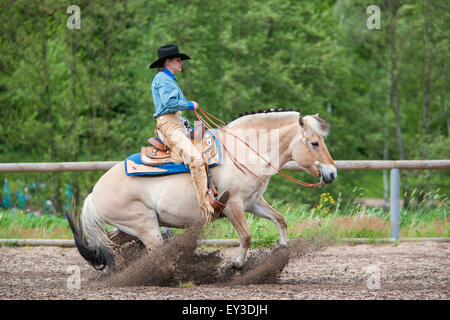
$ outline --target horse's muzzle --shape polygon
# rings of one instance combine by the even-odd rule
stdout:
[[[326,164],[322,164],[320,167],[320,174],[319,176],[322,182],[326,184],[329,184],[333,182],[337,177],[337,170],[335,166]]]

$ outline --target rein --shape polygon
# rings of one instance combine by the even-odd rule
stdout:
[[[271,168],[275,169],[278,174],[287,179],[297,184],[304,186],[313,188],[317,187],[321,187],[324,185],[322,181],[317,184],[311,184],[303,182],[292,177],[282,171],[274,166],[257,151],[252,148],[248,143],[232,133],[231,133],[224,127],[226,123],[208,112],[202,108],[198,107],[194,112],[198,120],[204,124],[208,129],[212,131],[212,127],[207,121],[202,118],[204,117],[217,128],[219,128],[243,143],[247,147],[251,150],[256,153],[256,155],[268,164]],[[225,152],[229,155],[232,161],[239,170],[246,174],[246,172],[242,168],[247,170],[261,180],[261,178],[236,159],[226,148],[224,143],[217,137],[221,143],[223,147]],[[310,150],[308,146],[305,138],[303,138],[307,151],[315,158],[313,153]],[[320,173],[320,165],[318,165],[318,170],[316,176],[319,177]],[[223,125],[218,124],[210,118],[212,118]],[[202,116],[196,111],[198,110],[204,116]],[[317,165],[319,161],[313,161]]]

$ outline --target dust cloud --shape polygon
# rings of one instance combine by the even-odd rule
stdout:
[[[230,260],[224,258],[219,250],[211,251],[198,248],[198,240],[202,232],[202,227],[194,226],[168,240],[163,246],[150,252],[140,243],[134,242],[119,251],[116,269],[102,280],[105,285],[110,286],[178,286],[188,283],[195,285],[213,284],[227,286],[276,283],[280,274],[289,262],[290,258],[298,257],[312,250],[318,250],[320,246],[317,241],[296,239],[290,242],[288,247],[281,247],[254,249],[249,252],[246,263],[240,271],[230,266]]]

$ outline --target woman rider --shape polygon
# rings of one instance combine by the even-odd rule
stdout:
[[[175,79],[174,75],[182,70],[183,60],[187,60],[191,58],[185,54],[179,52],[177,46],[172,44],[160,47],[157,51],[158,59],[149,66],[149,68],[157,68],[158,72],[154,78],[151,87],[153,99],[155,106],[155,112],[153,116],[157,121],[156,127],[158,134],[166,145],[174,152],[179,155],[183,162],[189,166],[196,190],[199,204],[203,215],[207,222],[220,211],[217,202],[224,206],[229,197],[228,191],[223,192],[216,200],[212,194],[208,193],[206,169],[205,162],[200,151],[196,149],[188,136],[187,128],[185,124],[187,120],[181,116],[180,110],[193,110],[199,107],[197,101],[187,101]]]

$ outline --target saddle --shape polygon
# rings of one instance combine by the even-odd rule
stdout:
[[[183,160],[165,144],[156,132],[157,136],[148,139],[150,146],[143,146],[141,149],[140,155],[142,163],[149,166],[158,166],[164,164],[170,164],[183,163]],[[194,121],[194,128],[189,130],[191,141],[197,149],[201,152],[204,157],[205,161],[208,165],[216,164],[220,161],[219,150],[214,137],[212,133],[206,129],[206,127],[199,121]]]
[[[211,204],[217,214],[221,212],[225,207],[230,195],[228,191],[219,194],[213,183],[211,175],[209,171],[209,166],[218,164],[221,160],[220,149],[212,133],[207,129],[201,121],[194,121],[194,128],[189,130],[191,141],[197,149],[201,152],[206,164],[205,165],[206,170],[210,204]],[[160,166],[166,164],[178,164],[183,163],[183,159],[182,159],[166,145],[158,135],[158,133],[155,129],[156,136],[148,139],[150,146],[144,146],[141,148],[140,157],[142,164],[152,167],[156,170],[160,170]]]

